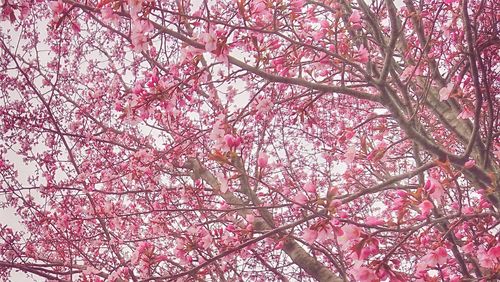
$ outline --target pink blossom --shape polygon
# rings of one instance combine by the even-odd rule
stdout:
[[[78,22],[74,21],[71,23],[71,27],[72,29],[75,33],[79,33],[81,30],[81,28]]]
[[[431,198],[440,202],[441,198],[444,193],[444,189],[443,187],[439,181],[431,177],[431,178],[428,179],[424,187],[424,191],[425,189],[429,194]]]
[[[391,210],[398,210],[403,207],[404,207],[404,206],[406,202],[407,201],[403,198],[396,198],[395,200],[391,202],[392,206],[391,205]]]
[[[367,244],[362,248],[360,253],[359,254],[359,259],[361,260],[365,260],[372,255],[375,255],[379,253],[378,241],[372,242],[370,240],[369,244]]]
[[[212,243],[213,241],[213,239],[211,235],[207,232],[205,236],[203,236],[201,241],[202,245],[202,246],[204,249],[208,249]]]
[[[192,59],[201,54],[203,54],[203,50],[191,46],[187,46],[181,49],[181,62],[184,62],[192,60]]]
[[[451,81],[450,83],[448,83],[446,87],[444,87],[439,90],[439,97],[440,101],[444,101],[448,99],[454,87],[454,85]]]
[[[305,2],[305,0],[293,0],[291,1],[290,2],[290,7],[293,12],[298,13],[299,13],[304,6]]]
[[[500,264],[500,246],[499,244],[495,245],[497,246],[490,248],[487,252],[484,247],[480,247],[478,251],[477,252],[477,258],[480,265],[485,268],[495,268],[495,266]]]
[[[143,0],[129,0],[130,12],[131,18],[134,20],[138,19],[139,16],[138,15],[141,10],[142,10],[142,6]]]
[[[333,209],[338,207],[342,205],[342,201],[338,199],[335,199],[331,201],[329,205],[329,208]]]
[[[252,4],[254,4],[253,9],[253,15],[258,16],[266,10],[268,9],[265,2],[262,0],[260,1],[256,1]]]
[[[205,46],[205,50],[209,52],[215,51],[217,48],[217,34],[216,36],[215,32],[204,32],[200,37],[201,41],[203,42]]]
[[[435,186],[436,180],[432,178],[431,178],[427,180],[424,186],[424,190],[428,192],[429,193],[430,193],[434,192],[435,188]]]
[[[474,112],[471,111],[468,107],[464,107],[463,111],[457,116],[457,118],[462,119],[466,119],[474,117]]]
[[[465,161],[464,167],[469,169],[473,167],[474,167],[475,163],[476,163],[475,160],[470,160],[466,162]]]
[[[358,10],[354,10],[349,18],[349,21],[354,29],[358,29],[362,27],[361,22],[361,16]]]
[[[64,11],[64,5],[62,1],[60,0],[56,1],[50,1],[48,4],[49,8],[53,11],[55,16],[59,15],[60,14]]]
[[[495,265],[499,264],[499,253],[500,251],[497,246],[497,247],[493,248],[488,251],[487,251],[482,247],[478,250],[477,254],[477,258],[480,265],[481,266],[485,268],[493,268],[496,266]]]
[[[494,258],[500,258],[500,244],[497,244],[496,246],[489,249],[487,253],[488,253],[488,255]]]
[[[217,177],[220,183],[220,192],[224,194],[225,193],[227,192],[229,187],[228,185],[228,181],[221,172],[217,175]]]
[[[419,204],[419,208],[423,217],[427,217],[430,213],[433,207],[433,203],[428,200],[426,200]]]
[[[349,240],[358,239],[361,235],[361,228],[360,228],[357,226],[350,224],[348,224],[341,228],[346,239]]]
[[[116,14],[114,12],[112,8],[108,6],[106,6],[101,8],[101,15],[104,23],[112,23],[116,25],[118,24],[119,20],[119,16]]]
[[[318,237],[316,240],[321,243],[325,241],[325,240],[332,239],[334,238],[334,234],[336,234],[335,229],[328,225],[327,226],[318,230]]]
[[[374,271],[367,267],[355,264],[351,271],[351,273],[354,277],[356,282],[357,281],[370,282],[379,280],[375,274]]]
[[[376,217],[371,216],[367,216],[365,219],[365,224],[372,226],[375,226],[384,224],[384,220],[381,219]]]
[[[5,250],[4,256],[8,259],[6,260],[13,261],[16,257],[16,252],[12,250],[8,250],[6,252]]]
[[[308,198],[301,192],[299,192],[293,199],[296,203],[304,205],[305,204],[308,202]]]
[[[306,183],[303,187],[303,189],[307,192],[311,193],[315,193],[316,191],[316,187],[313,182],[310,182]]]
[[[437,249],[421,258],[421,262],[428,267],[433,267],[439,264],[441,265],[446,263],[447,261],[448,255],[445,248],[441,247],[437,248]]]
[[[258,166],[262,168],[267,167],[268,163],[268,157],[266,153],[264,152],[263,152],[259,154],[258,161],[257,160]]]
[[[353,162],[356,156],[356,148],[354,146],[350,146],[347,150],[345,154],[344,155],[345,159],[345,163],[350,164]]]
[[[474,214],[474,208],[472,207],[464,207],[462,211],[463,213],[467,215],[471,215]]]
[[[405,80],[411,75],[414,73],[415,67],[411,66],[407,66],[401,74],[400,77],[401,80]]]
[[[253,223],[255,220],[255,216],[252,214],[247,214],[246,217],[246,221],[249,223]]]
[[[282,249],[284,245],[284,241],[282,240],[281,240],[274,246],[274,250],[278,250]]]
[[[114,13],[112,8],[108,6],[106,6],[101,8],[101,14],[104,21],[105,22],[109,21],[112,16]]]
[[[318,232],[317,230],[309,229],[305,229],[303,233],[303,238],[307,243],[312,244],[315,242],[318,237]]]
[[[312,33],[312,38],[315,40],[319,40],[324,37],[327,32],[327,30],[326,29],[323,29],[316,31]]]
[[[2,5],[0,7],[1,7],[0,12],[0,21],[9,20],[12,24],[16,19],[15,11],[9,3],[4,1]]]
[[[406,191],[402,190],[398,190],[395,192],[399,197],[404,198],[408,196],[408,193]]]
[[[228,224],[226,227],[226,231],[231,232],[233,233],[237,231],[237,229],[234,224]]]
[[[224,136],[224,140],[226,144],[230,149],[234,149],[238,147],[241,143],[242,141],[241,137],[236,137],[231,134],[227,134]]]
[[[147,20],[136,20],[132,22],[131,37],[134,52],[135,51],[140,52],[145,50],[148,42],[147,33],[153,30],[153,25]]]
[[[234,142],[236,138],[232,135],[231,134],[227,134],[224,136],[224,140],[228,147],[233,148],[234,146]]]
[[[474,250],[474,243],[472,242],[469,243],[461,247],[461,249],[462,249],[464,253],[471,254]]]
[[[369,60],[369,55],[368,51],[364,46],[360,46],[358,50],[358,52],[356,56],[356,60],[361,63],[367,63]]]

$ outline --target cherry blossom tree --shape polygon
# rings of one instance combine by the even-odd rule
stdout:
[[[161,0],[2,0],[0,11],[0,175],[1,207],[13,209],[25,229],[17,230],[2,218],[0,228],[0,277],[7,281],[14,271],[21,271],[38,280],[67,281],[481,281],[498,279],[500,269],[499,218],[499,114],[500,72],[498,11],[500,2],[492,0],[324,0],[223,0],[219,1]]]

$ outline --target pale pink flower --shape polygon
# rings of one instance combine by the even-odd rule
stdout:
[[[471,254],[474,250],[474,243],[472,242],[469,243],[461,247],[461,249],[462,249],[464,253],[469,254]]]
[[[457,118],[464,119],[466,119],[474,117],[474,112],[469,109],[468,107],[464,107],[463,111],[457,116]]]
[[[356,60],[361,63],[367,63],[369,60],[369,55],[368,51],[364,46],[360,46],[359,48],[356,56]]]
[[[253,15],[258,16],[267,9],[266,3],[264,1],[260,0],[261,1],[255,1],[253,7],[252,12],[253,10]]]
[[[444,195],[444,189],[440,182],[432,177],[428,179],[424,187],[425,190],[429,193],[431,198],[439,202],[440,202],[442,195]]]
[[[185,62],[191,60],[197,56],[203,54],[203,50],[191,46],[187,46],[181,49],[181,62]]]
[[[428,200],[426,200],[419,204],[419,208],[423,217],[427,217],[430,213],[433,207],[433,203]]]
[[[472,207],[464,207],[462,210],[463,214],[470,215],[474,214],[474,208]]]
[[[359,264],[355,264],[351,271],[351,273],[354,277],[356,282],[357,281],[368,282],[377,281],[379,280],[375,274],[374,271],[367,267],[363,266],[362,266],[358,263]]]
[[[104,23],[110,24],[111,23],[117,25],[119,21],[119,16],[116,14],[114,12],[112,8],[108,6],[106,6],[101,8],[101,15]]]
[[[134,20],[138,19],[139,16],[138,15],[141,10],[142,10],[142,6],[143,0],[129,0],[130,12],[131,18]]]
[[[55,16],[59,15],[60,14],[64,11],[64,5],[62,1],[60,0],[56,1],[50,1],[48,4],[49,8],[53,11]]]
[[[268,164],[268,157],[266,153],[265,152],[261,152],[259,155],[257,162],[259,167],[263,168],[267,166]]]
[[[203,236],[201,241],[202,245],[203,248],[205,249],[209,248],[213,241],[212,236],[207,232],[205,236]]]
[[[310,182],[306,183],[303,187],[303,189],[307,192],[311,193],[315,193],[316,191],[316,187],[313,182]]]
[[[246,217],[246,221],[249,223],[253,223],[255,220],[255,216],[252,214],[247,214]]]
[[[354,146],[350,146],[347,150],[344,155],[345,159],[346,160],[344,160],[346,164],[351,164],[354,160],[356,156],[356,148]]]
[[[446,87],[441,88],[439,92],[439,97],[440,101],[444,101],[448,99],[453,89],[454,85],[451,81],[450,83],[448,83]]]
[[[404,206],[406,202],[406,200],[402,198],[397,198],[395,199],[391,202],[392,206],[391,205],[391,210],[398,210],[403,207],[404,207]]]
[[[331,201],[329,205],[330,208],[334,208],[338,207],[342,205],[342,201],[339,199],[335,199]]]
[[[354,29],[358,29],[362,27],[361,22],[361,16],[358,10],[354,10],[349,18],[349,21]]]
[[[215,32],[206,32],[202,34],[201,34],[200,38],[202,42],[203,42],[205,46],[205,50],[209,52],[215,51],[217,48],[217,34],[216,36]]]
[[[411,75],[412,75],[415,68],[413,66],[409,66],[405,68],[403,72],[402,72],[400,76],[401,80],[405,80]]]
[[[290,5],[291,10],[296,13],[299,13],[304,6],[305,4],[305,0],[292,0],[289,5]]]
[[[497,244],[496,246],[489,249],[487,253],[488,253],[488,255],[494,258],[500,258],[500,244]]]
[[[105,22],[109,21],[112,16],[114,13],[112,8],[108,6],[105,6],[101,8],[101,15],[104,21]]]
[[[331,226],[327,226],[324,228],[322,228],[318,230],[318,237],[316,240],[321,243],[329,239],[334,239],[334,235],[335,233],[332,227]]]
[[[376,217],[371,216],[367,216],[365,219],[365,224],[372,226],[375,226],[384,224],[384,220],[381,219]]]
[[[303,238],[307,243],[312,244],[315,242],[318,237],[318,232],[317,230],[309,229],[305,229],[303,233]]]
[[[430,267],[434,267],[438,264],[442,265],[446,263],[447,261],[448,255],[445,248],[441,247],[437,248],[437,249],[421,258],[421,262],[423,262],[426,266]]]
[[[358,239],[361,235],[361,228],[357,226],[349,224],[348,224],[343,227],[342,226],[343,235],[347,240],[351,240]]]
[[[147,46],[148,40],[147,33],[153,30],[153,25],[147,20],[136,20],[132,22],[131,35],[131,39],[134,51],[140,52],[145,50]]]
[[[317,31],[312,32],[312,36],[313,40],[318,41],[316,40],[320,40],[326,35],[327,31],[326,29],[322,29]]]
[[[475,164],[475,160],[470,160],[466,162],[465,161],[464,167],[468,169],[472,168],[472,166],[473,168]]]
[[[285,241],[281,240],[274,246],[274,250],[278,250],[283,248],[284,244],[284,242]]]
[[[217,176],[218,179],[220,183],[220,192],[224,194],[225,193],[228,191],[228,181],[221,172]]]
[[[233,134],[227,134],[224,136],[224,140],[227,146],[231,149],[233,149],[237,147],[241,144],[242,140],[241,137],[237,137],[232,135]]]
[[[477,258],[480,265],[481,266],[485,268],[494,268],[496,264],[500,263],[499,262],[498,258],[498,250],[491,250],[487,251],[483,248],[482,247],[478,250],[477,254]]]
[[[5,251],[4,255],[7,259],[9,261],[13,261],[16,257],[17,255],[15,251],[11,250],[6,250],[8,251]]]
[[[417,68],[413,66],[409,66],[405,68],[405,69],[401,75],[401,79],[404,80],[408,79],[411,76],[418,76],[423,74],[423,72],[421,68]]]
[[[296,203],[304,205],[305,204],[308,202],[308,198],[301,192],[299,192],[293,199]]]

